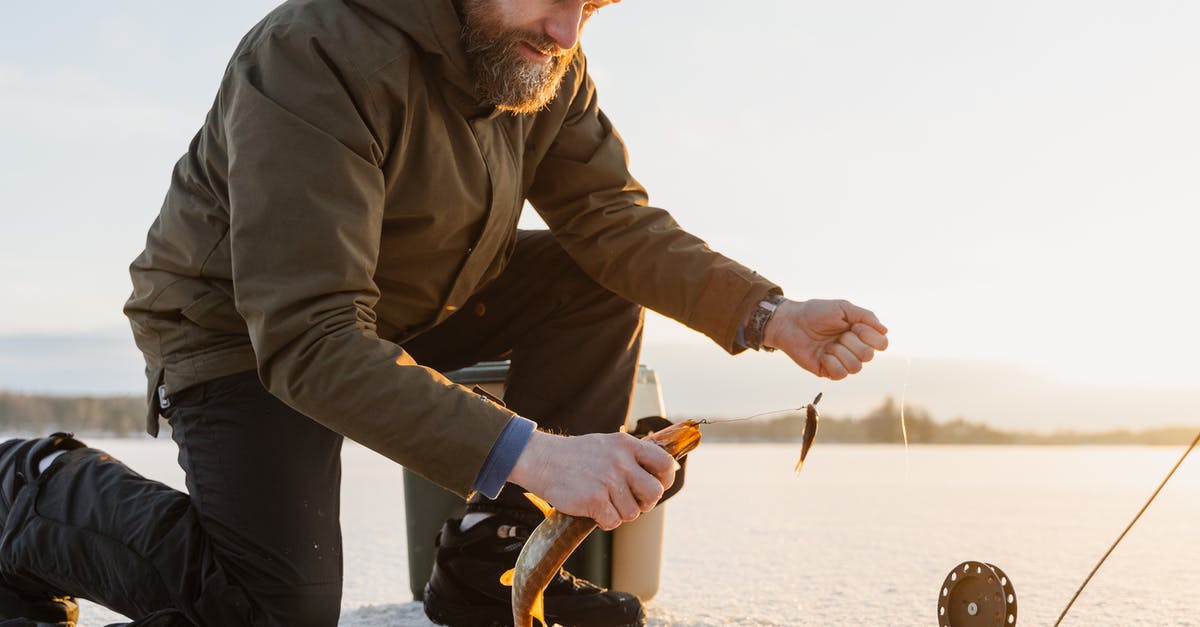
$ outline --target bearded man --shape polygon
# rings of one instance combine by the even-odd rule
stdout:
[[[134,291],[125,308],[147,362],[151,434],[165,416],[187,477],[188,494],[141,477],[119,462],[65,434],[0,444],[0,615],[73,625],[79,596],[113,608],[143,625],[336,625],[343,577],[338,515],[341,443],[349,437],[469,499],[466,517],[445,524],[425,602],[428,616],[445,625],[489,625],[509,622],[508,592],[498,584],[537,517],[519,492],[537,493],[565,513],[593,518],[607,530],[650,510],[673,480],[674,464],[664,451],[617,431],[627,415],[641,338],[643,305],[709,335],[729,352],[777,347],[818,377],[845,378],[886,346],[886,330],[873,314],[843,301],[786,301],[777,285],[712,250],[655,207],[628,171],[624,146],[601,110],[578,43],[583,25],[607,0],[293,0],[272,11],[238,46],[205,123],[174,170],[163,207],[131,269]],[[644,610],[633,595],[604,590],[564,573],[548,588],[544,610],[553,623],[582,626],[641,625]],[[495,358],[511,359],[504,406],[450,382],[440,372]],[[518,232],[515,225],[526,200],[543,216],[550,232]]]

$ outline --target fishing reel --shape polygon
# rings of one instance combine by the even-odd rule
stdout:
[[[1017,602],[1012,582],[998,566],[982,562],[966,561],[955,567],[946,577],[939,592],[938,601],[938,627],[1015,627],[1017,617]]]

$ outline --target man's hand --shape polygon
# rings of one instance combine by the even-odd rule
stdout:
[[[801,302],[785,300],[777,309],[764,330],[764,345],[781,350],[800,366],[816,375],[834,380],[840,380],[861,370],[864,363],[872,359],[876,350],[882,351],[887,348],[887,329],[872,312],[842,300],[810,300]]]
[[[527,444],[508,480],[543,498],[564,514],[593,518],[602,529],[611,530],[653,508],[674,480],[675,460],[658,446],[623,433],[597,434],[567,437],[536,431]]]

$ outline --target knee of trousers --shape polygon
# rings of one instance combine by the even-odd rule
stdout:
[[[92,600],[133,618],[167,613],[146,625],[175,624],[325,627],[337,625],[341,599],[340,560],[319,581],[282,581],[279,577],[258,576],[228,555],[218,555],[186,496],[135,474],[99,449],[79,449],[65,454],[61,461],[20,492],[0,538],[0,571],[5,582],[26,594],[65,594]]]
[[[106,528],[97,521],[107,521],[103,497],[94,491],[100,475],[111,475],[112,458],[95,449],[83,448],[67,452],[46,471],[24,487],[15,499],[0,540],[0,570],[5,581],[28,595],[68,595],[96,600],[127,615],[136,615],[140,610],[158,606],[170,599],[167,586],[139,552],[129,546],[110,528]]]
[[[576,303],[580,308],[593,309],[602,312],[614,323],[622,322],[626,323],[639,324],[644,316],[644,307],[617,294],[596,282],[572,262],[552,288],[566,301]]]
[[[645,308],[618,295],[594,283],[597,294],[598,304],[606,312],[611,323],[624,325],[633,328],[640,328],[644,318]]]

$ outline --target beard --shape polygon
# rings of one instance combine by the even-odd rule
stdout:
[[[464,24],[462,37],[466,54],[471,66],[477,94],[483,103],[516,114],[534,113],[545,108],[556,96],[564,76],[574,57],[577,47],[563,50],[547,35],[508,28],[504,25],[491,0],[464,0],[463,5]],[[552,56],[548,62],[541,63],[525,59],[520,48],[527,44]]]

